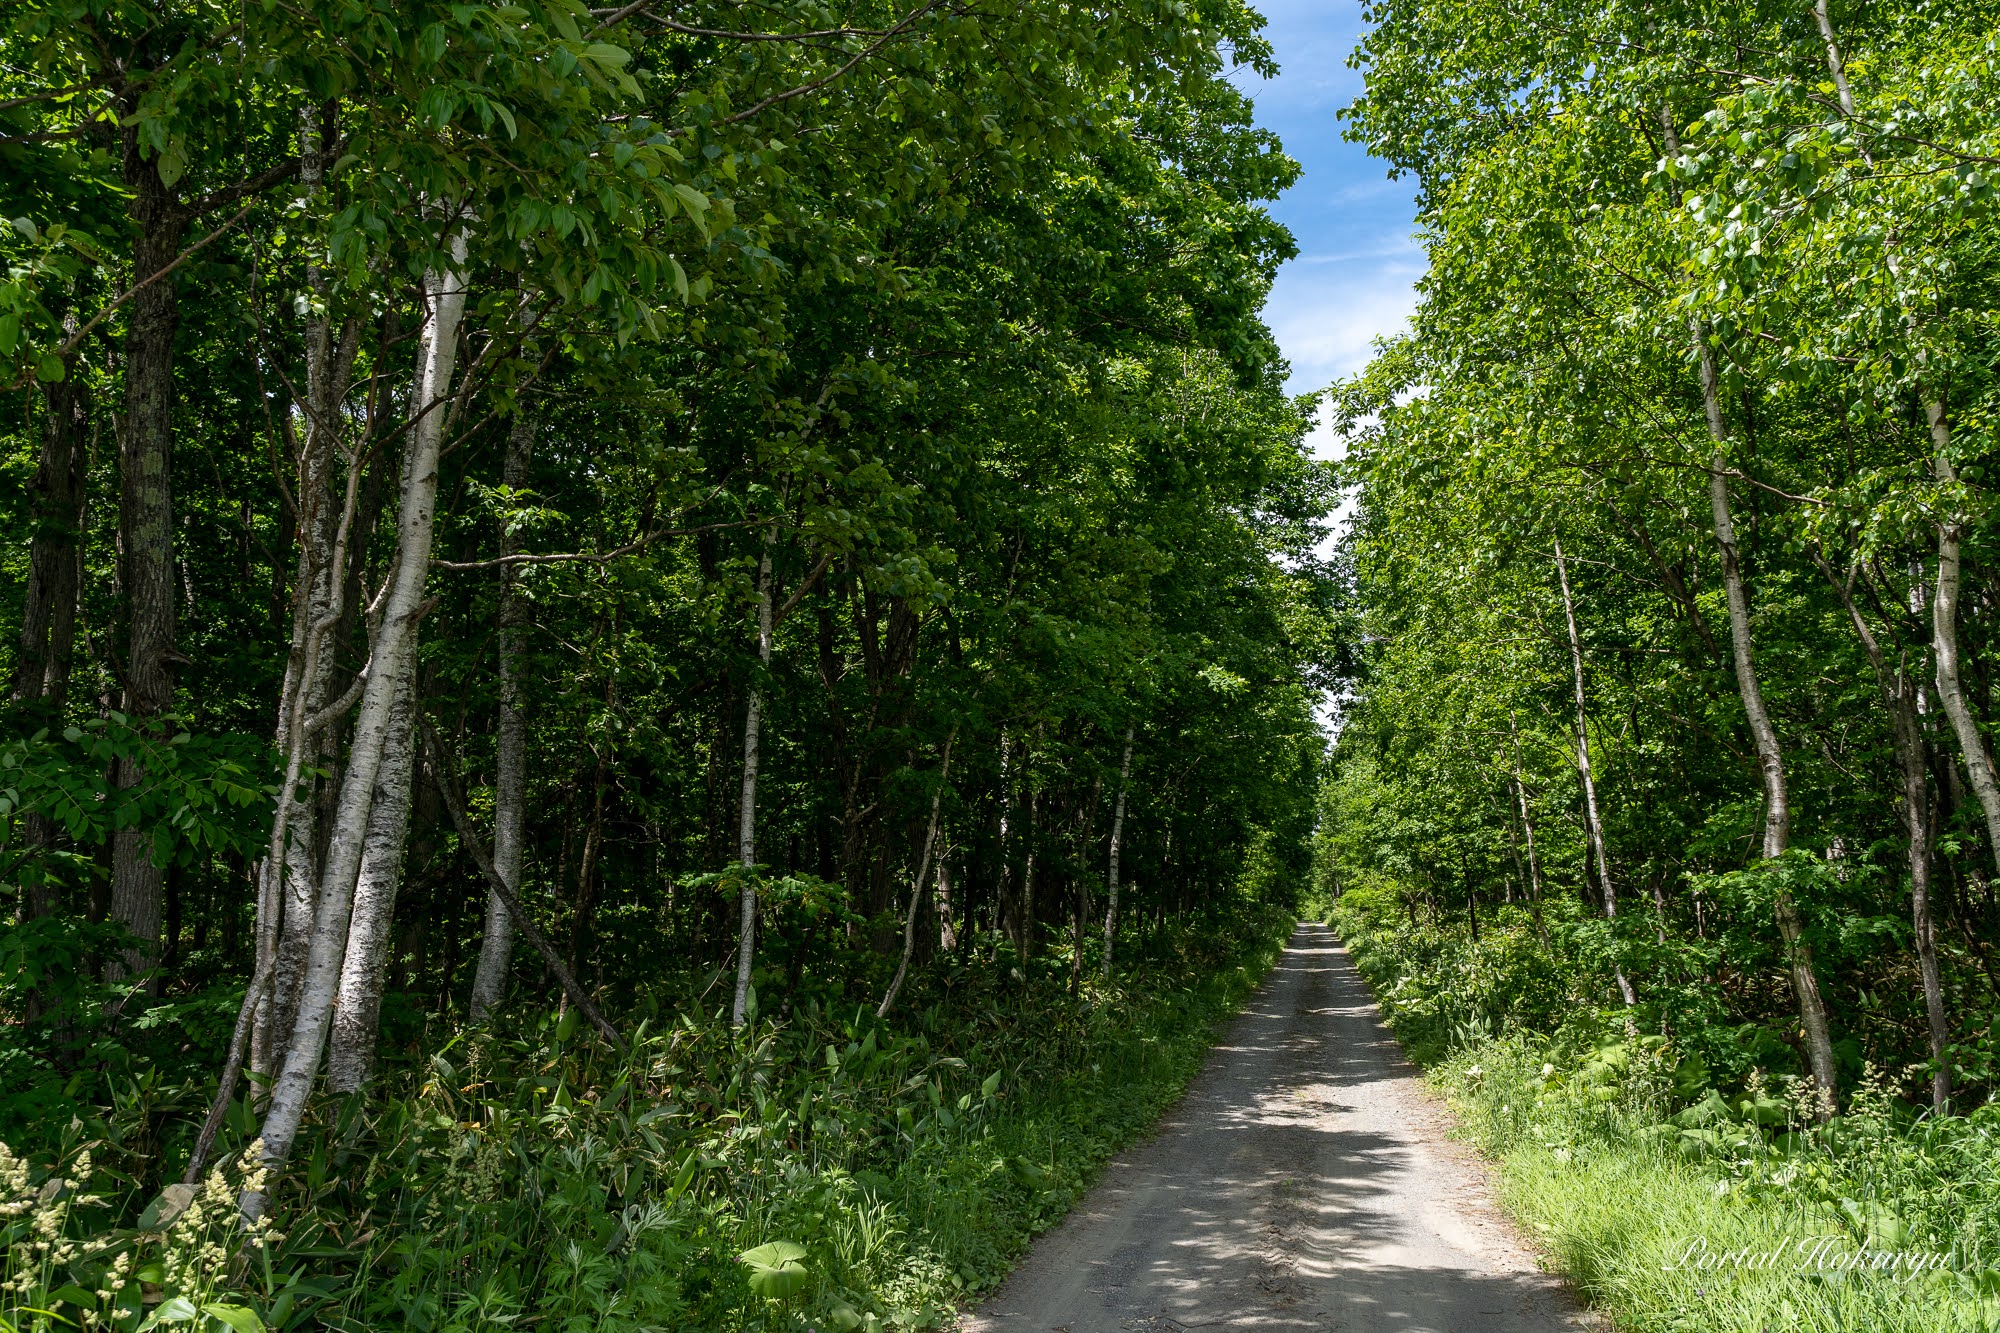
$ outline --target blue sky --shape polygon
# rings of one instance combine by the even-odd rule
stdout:
[[[1257,123],[1278,133],[1290,155],[1304,167],[1301,179],[1271,210],[1296,236],[1302,254],[1281,269],[1266,309],[1266,319],[1292,366],[1291,389],[1296,393],[1320,388],[1366,364],[1373,339],[1399,330],[1414,304],[1413,285],[1425,269],[1422,253],[1412,240],[1414,180],[1389,181],[1385,165],[1343,138],[1338,112],[1361,88],[1360,74],[1345,64],[1362,31],[1360,0],[1263,0],[1261,7],[1281,70],[1279,78],[1266,82],[1243,70],[1240,85],[1256,99]],[[1323,437],[1319,448],[1330,451],[1334,441]]]

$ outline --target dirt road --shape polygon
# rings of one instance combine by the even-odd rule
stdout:
[[[1381,1023],[1365,985],[1329,930],[1300,926],[1275,968],[1155,1137],[1120,1157],[1066,1220],[1042,1238],[1000,1292],[964,1326],[979,1333],[1165,1333],[1185,1329],[1336,1330],[1348,1333],[1545,1333],[1587,1326],[1553,1280],[1543,1275],[1493,1204],[1479,1163],[1445,1136],[1446,1119]]]

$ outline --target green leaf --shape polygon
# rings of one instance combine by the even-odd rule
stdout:
[[[185,142],[176,136],[158,156],[157,168],[161,183],[170,188],[185,175],[188,165],[188,159]]]
[[[206,1304],[201,1307],[202,1313],[216,1319],[239,1333],[264,1333],[265,1325],[256,1313],[248,1307],[228,1304]]]
[[[37,379],[45,383],[54,383],[63,381],[67,375],[67,366],[64,358],[52,352],[41,354],[37,366]]]
[[[188,1322],[197,1318],[199,1313],[195,1305],[184,1297],[177,1296],[162,1302],[139,1327],[138,1333],[142,1333],[158,1324]]]
[[[777,1241],[757,1246],[738,1255],[737,1260],[749,1267],[748,1283],[753,1293],[766,1300],[783,1301],[803,1290],[811,1276],[802,1263],[808,1253],[803,1246],[791,1242]]]

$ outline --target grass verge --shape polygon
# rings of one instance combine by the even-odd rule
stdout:
[[[1579,1015],[1549,1034],[1445,1020],[1462,983],[1449,967],[1403,957],[1412,947],[1390,921],[1335,908],[1334,922],[1404,1045],[1454,1107],[1466,1136],[1497,1163],[1501,1201],[1588,1302],[1631,1333],[1773,1333],[1777,1330],[1962,1333],[2000,1329],[2000,1107],[1940,1119],[1916,1114],[1871,1070],[1840,1117],[1818,1126],[1803,1084],[1753,1071],[1738,1085],[1719,1087],[1670,1035],[1643,1033],[1620,1013]]]

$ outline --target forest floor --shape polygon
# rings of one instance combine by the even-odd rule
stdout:
[[[1366,985],[1328,927],[1301,924],[1277,964],[1156,1135],[1109,1163],[1100,1182],[1062,1224],[1042,1237],[1003,1287],[964,1325],[972,1333],[1164,1333],[1184,1329],[1338,1329],[1348,1333],[1531,1333],[1593,1326],[1519,1237],[1493,1200],[1486,1166],[1450,1136],[1450,1115],[1427,1090],[1382,1021]]]

